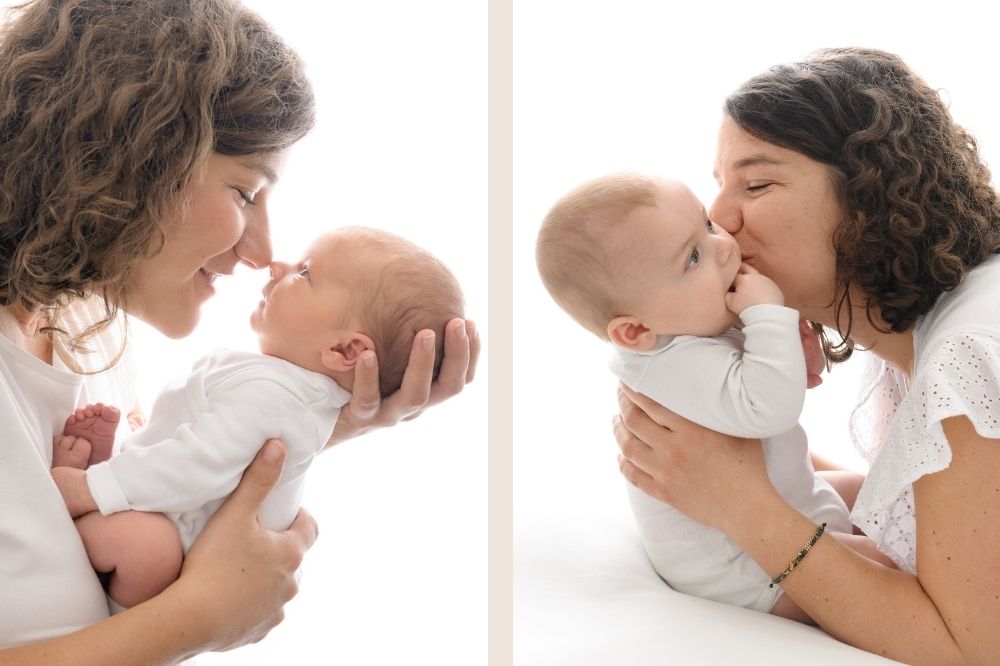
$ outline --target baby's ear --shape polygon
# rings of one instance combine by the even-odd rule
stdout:
[[[607,327],[607,333],[610,340],[615,344],[625,349],[636,351],[645,351],[655,348],[657,336],[634,317],[628,316],[619,316],[611,320]]]
[[[363,351],[376,349],[370,337],[360,332],[344,332],[337,338],[329,343],[321,352],[321,361],[325,368],[336,371],[352,371]]]

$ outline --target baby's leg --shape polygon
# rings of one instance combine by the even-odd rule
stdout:
[[[847,470],[831,470],[829,471],[819,471],[815,473],[828,482],[841,497],[847,506],[849,511],[852,510],[858,494],[865,479],[865,475],[861,473]]]
[[[865,475],[858,472],[846,470],[831,470],[827,471],[818,471],[817,475],[827,481],[844,501],[847,507],[849,512],[852,510],[865,479]],[[857,527],[853,527],[853,534],[858,535],[863,534]]]
[[[84,438],[89,441],[91,448],[89,464],[93,464],[104,461],[110,458],[114,442],[115,435],[121,416],[120,412],[116,408],[100,403],[95,403],[76,410],[67,420],[64,427],[64,434]]]
[[[829,533],[844,545],[867,558],[890,568],[897,568],[890,558],[878,551],[871,539],[862,535],[847,534],[833,532]],[[783,594],[772,609],[771,614],[808,624],[815,625],[816,623],[793,601],[788,596]]]
[[[110,574],[108,593],[115,602],[127,609],[157,595],[178,578],[183,558],[180,539],[175,527],[163,514],[132,511],[125,511],[105,516],[95,511],[80,517],[75,522],[93,567],[98,571]]]

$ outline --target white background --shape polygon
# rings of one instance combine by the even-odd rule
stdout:
[[[582,512],[617,512],[626,503],[610,421],[616,411],[615,383],[606,368],[607,347],[577,326],[552,302],[539,281],[534,262],[534,239],[543,216],[556,200],[580,182],[616,170],[638,170],[685,180],[708,206],[716,192],[711,173],[723,98],[743,81],[777,63],[795,60],[820,47],[861,45],[898,53],[951,103],[952,115],[976,136],[988,163],[1000,170],[1000,98],[996,67],[1000,62],[994,21],[972,2],[695,2],[584,2],[539,0],[515,2],[515,232],[514,251],[515,313],[515,562],[526,557],[535,535],[555,533]],[[846,422],[860,366],[854,361],[835,370],[822,387],[809,392],[802,420],[814,448],[851,467],[865,469],[847,439]]]
[[[430,250],[453,270],[465,290],[468,316],[475,320],[487,345],[486,252],[487,31],[485,2],[380,0],[334,3],[252,0],[245,3],[258,11],[303,56],[316,91],[319,117],[316,129],[295,147],[270,201],[275,257],[295,261],[316,234],[343,225],[369,225],[393,231]],[[414,421],[346,443],[322,455],[312,469],[304,503],[320,524],[320,539],[305,561],[300,595],[286,607],[286,620],[261,643],[229,653],[198,658],[204,664],[469,664],[483,662],[486,642],[486,440],[487,350],[483,350],[476,381],[458,397],[432,409]],[[216,281],[217,296],[204,307],[198,330],[184,341],[169,341],[139,325],[134,327],[142,394],[148,409],[159,387],[171,376],[188,371],[194,358],[216,346],[256,348],[247,323],[267,275],[243,269],[234,277]]]
[[[476,321],[488,345],[486,287],[486,4],[459,0],[339,2],[247,0],[305,60],[318,100],[317,128],[294,148],[270,204],[276,258],[296,259],[316,234],[343,225],[367,225],[398,233],[434,253],[451,268],[464,288],[468,316]],[[311,470],[304,503],[320,524],[320,539],[305,560],[300,594],[287,608],[287,619],[261,643],[230,653],[200,657],[199,664],[468,664],[482,662],[486,641],[486,441],[487,351],[483,352],[475,382],[459,396],[411,421],[324,452]],[[247,270],[220,286],[196,333],[182,342],[164,342],[146,351],[147,395],[152,395],[165,377],[188,366],[191,358],[216,345],[255,346],[247,324],[266,277]]]

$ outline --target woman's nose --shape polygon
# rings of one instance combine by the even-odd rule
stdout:
[[[713,223],[721,227],[731,234],[736,234],[742,227],[742,217],[738,208],[724,191],[720,191],[713,202],[709,210],[709,216]]]
[[[272,263],[272,249],[269,228],[269,221],[267,211],[263,205],[254,211],[254,218],[248,221],[243,234],[238,241],[234,249],[240,261],[256,270],[267,266]]]

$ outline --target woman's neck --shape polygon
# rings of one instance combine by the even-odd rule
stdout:
[[[0,306],[0,334],[7,338],[17,346],[30,353],[46,363],[51,364],[53,351],[50,335],[42,329],[49,324],[49,318],[41,308],[30,310],[21,306]]]
[[[912,371],[914,358],[913,335],[913,326],[903,332],[886,332],[889,327],[882,321],[877,309],[872,309],[871,316],[875,323],[869,320],[869,315],[863,306],[854,306],[852,320],[848,323],[848,318],[842,314],[840,318],[841,325],[838,330],[847,330],[850,323],[850,339],[860,347],[869,350],[909,377]],[[817,321],[836,330],[834,308],[827,308],[817,313]],[[854,303],[863,303],[866,299],[856,293],[850,300]]]
[[[898,333],[879,331],[865,318],[861,323],[856,321],[851,331],[851,337],[859,346],[869,350],[909,377],[911,376],[914,360],[913,327],[903,332]]]

